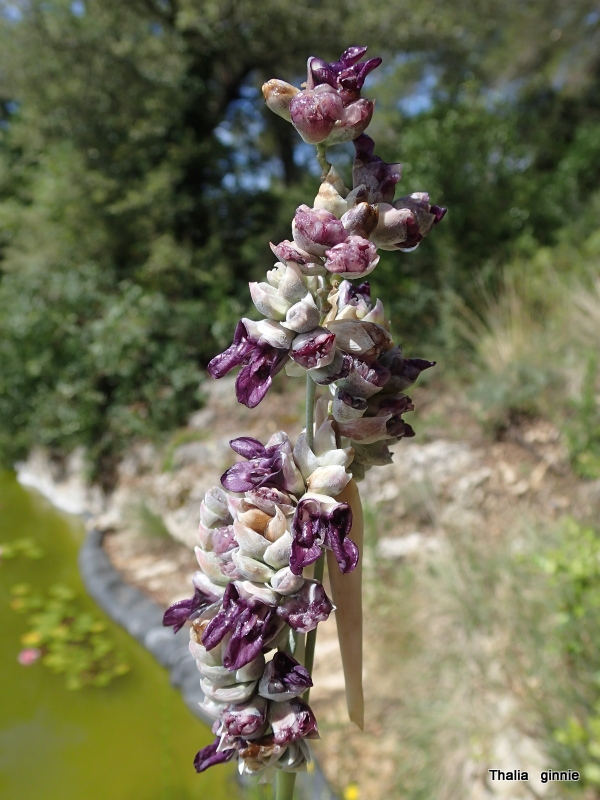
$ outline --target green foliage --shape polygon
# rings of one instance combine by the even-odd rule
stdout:
[[[600,478],[600,403],[598,399],[596,388],[598,380],[597,358],[595,354],[589,357],[580,400],[572,402],[573,412],[565,425],[565,432],[574,471],[583,478],[592,479]]]
[[[9,542],[3,543],[0,547],[0,560],[10,560],[19,556],[31,559],[41,559],[44,555],[44,551],[34,539],[29,537],[23,537]]]
[[[67,689],[75,690],[86,686],[105,687],[116,677],[126,674],[130,668],[117,651],[110,635],[106,633],[106,626],[99,618],[83,609],[75,593],[70,587],[60,584],[52,585],[45,596],[26,584],[16,584],[12,589],[13,598],[11,608],[27,616],[29,630],[20,638],[23,646],[39,648],[42,652],[42,663],[54,672],[64,675]]]
[[[591,45],[597,28],[587,0],[574,0],[567,15],[559,4],[487,2],[475,10],[455,0],[444,5],[331,0],[327,5],[276,0],[216,3],[89,0],[77,11],[69,0],[34,1],[0,16],[0,463],[11,464],[38,443],[63,452],[82,444],[88,451],[94,474],[109,486],[121,451],[131,439],[179,427],[199,401],[198,388],[206,361],[229,343],[236,319],[251,310],[246,285],[273,265],[267,243],[289,237],[293,209],[316,192],[316,178],[299,179],[308,148],[297,143],[290,125],[261,111],[259,85],[273,75],[300,82],[308,52],[336,59],[342,42],[363,41],[386,56],[386,67],[370,79],[380,110],[373,132],[382,158],[404,161],[403,193],[427,189],[435,202],[451,207],[441,227],[413,254],[384,254],[372,288],[386,298],[400,335],[411,346],[427,337],[454,355],[458,342],[454,325],[455,296],[474,306],[479,282],[492,289],[499,263],[561,239],[582,240],[598,215],[599,114]],[[397,98],[422,99],[420,113]]]
[[[392,312],[408,341],[432,334],[442,346],[455,346],[454,315],[457,295],[469,308],[478,306],[481,290],[496,291],[503,263],[533,259],[541,247],[552,246],[565,236],[577,248],[595,226],[595,192],[600,180],[598,138],[600,115],[597,109],[586,109],[583,99],[577,113],[581,118],[581,126],[568,129],[568,102],[554,93],[543,103],[512,102],[501,95],[493,102],[485,88],[473,81],[462,83],[453,96],[433,94],[431,108],[414,115],[399,115],[397,103],[398,85],[392,81],[384,96],[385,112],[374,124],[373,135],[378,143],[378,154],[388,161],[403,161],[402,193],[427,190],[433,202],[449,207],[448,215],[415,253],[385,254],[372,282],[392,303]]]
[[[537,560],[550,579],[557,602],[555,608],[548,609],[550,613],[556,613],[557,625],[555,635],[555,646],[562,659],[563,679],[570,693],[570,717],[554,729],[552,751],[560,768],[579,769],[585,784],[600,785],[600,536],[596,530],[570,519],[565,522],[560,544]]]

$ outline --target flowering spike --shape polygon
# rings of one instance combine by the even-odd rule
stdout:
[[[315,629],[334,609],[321,581],[325,551],[338,629],[350,719],[363,726],[361,564],[364,525],[356,481],[372,466],[391,462],[390,446],[415,434],[404,418],[414,405],[404,392],[433,361],[406,358],[393,341],[382,301],[371,296],[369,282],[353,283],[377,269],[381,250],[413,250],[445,215],[445,208],[430,203],[428,193],[414,192],[395,200],[396,185],[401,179],[401,164],[384,162],[375,152],[375,142],[365,133],[375,105],[360,95],[367,76],[381,63],[381,58],[364,59],[367,47],[351,45],[334,63],[310,56],[303,90],[275,78],[262,87],[268,108],[291,122],[306,142],[315,143],[324,177],[312,207],[299,205],[291,225],[291,238],[270,246],[277,260],[263,281],[250,282],[250,296],[262,320],[240,319],[229,347],[210,361],[207,371],[217,380],[237,367],[236,398],[251,409],[261,402],[279,371],[306,377],[309,400],[317,385],[329,386],[331,401],[324,396],[307,409],[307,424],[294,445],[282,430],[264,443],[247,435],[231,440],[232,450],[241,458],[220,478],[224,489],[211,488],[201,503],[197,556],[200,571],[193,576],[194,596],[176,603],[165,612],[165,623],[178,629],[190,621],[190,651],[202,676],[203,710],[214,719],[215,742],[199,751],[194,762],[198,772],[237,757],[242,774],[253,775],[270,768],[290,773],[305,768],[311,756],[306,741],[319,735],[316,720],[305,700],[310,686]],[[350,191],[326,158],[327,146],[354,139],[355,153]],[[308,634],[303,665],[285,650],[294,650],[296,634]],[[277,786],[286,786],[285,800],[289,800],[294,782],[282,781]],[[304,570],[314,565],[314,578],[305,577]]]

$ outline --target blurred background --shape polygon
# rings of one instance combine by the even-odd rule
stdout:
[[[158,559],[178,535],[176,513],[197,498],[181,473],[196,459],[194,478],[221,467],[231,420],[261,425],[223,399],[206,381],[205,364],[229,344],[239,316],[253,316],[247,285],[273,266],[268,242],[288,238],[294,209],[316,195],[319,171],[311,148],[300,141],[290,125],[264,109],[259,86],[272,76],[300,85],[309,53],[334,61],[349,44],[366,45],[385,62],[367,81],[366,95],[378,101],[370,132],[383,159],[403,162],[402,194],[425,190],[449,215],[415,253],[385,253],[371,281],[373,294],[382,298],[405,353],[439,362],[415,392],[417,440],[399,444],[393,469],[368,474],[366,585],[371,716],[365,740],[347,733],[336,703],[323,699],[323,766],[336,790],[348,800],[379,798],[600,797],[600,292],[600,6],[591,0],[395,0],[312,1],[268,0],[21,0],[0,3],[0,462],[7,470],[41,449],[57,470],[79,453],[81,475],[107,493],[122,489],[126,475],[138,498],[109,530],[132,529]],[[578,783],[507,785],[489,781],[488,769],[578,769]],[[263,413],[288,429],[300,418],[301,398],[279,382]],[[3,534],[14,544],[0,571],[24,558],[44,527],[31,521],[31,536],[13,517]],[[188,797],[169,780],[161,787],[124,794],[123,800]],[[353,147],[330,152],[348,183]],[[25,569],[21,594],[35,611]],[[19,491],[7,476],[5,505]],[[155,483],[136,484],[132,477],[152,474]],[[1,800],[25,800],[8,787]]]

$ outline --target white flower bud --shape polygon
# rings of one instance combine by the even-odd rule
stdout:
[[[231,686],[240,682],[236,680],[236,674],[223,666],[213,666],[207,665],[198,660],[197,662],[198,670],[204,678],[210,681],[214,687],[222,687]]]
[[[244,582],[235,583],[241,595],[247,598],[254,597],[269,606],[277,606],[279,602],[279,597],[268,587],[261,583],[254,583],[250,581],[242,581]]]
[[[287,528],[286,516],[280,508],[276,506],[275,511],[275,516],[271,518],[271,519],[267,526],[265,537],[269,542],[275,542],[286,532]]]
[[[262,90],[265,101],[268,108],[278,115],[291,122],[291,117],[289,107],[293,97],[299,93],[300,89],[284,81],[277,79],[271,79],[262,85]]]
[[[254,692],[256,685],[256,681],[224,687],[216,687],[207,679],[201,679],[200,684],[201,688],[206,697],[219,703],[235,704],[243,702],[248,699]]]
[[[384,327],[389,328],[389,323],[385,316],[384,308],[380,299],[377,299],[375,305],[371,311],[363,317],[363,322],[372,322]]]
[[[196,546],[195,552],[201,571],[214,583],[225,585],[230,582],[231,578],[223,574],[221,567],[223,563],[223,559],[211,552],[206,552]]]
[[[314,200],[313,207],[325,209],[339,219],[348,211],[348,205],[346,201],[332,184],[325,180],[320,186],[318,193]]]
[[[298,265],[293,262],[289,262],[277,286],[278,293],[290,303],[295,303],[303,299],[307,293],[307,282]]]
[[[283,327],[289,328],[299,334],[311,331],[319,325],[320,319],[320,312],[311,294],[307,293],[303,299],[295,304],[287,311],[285,319],[286,321],[282,323]]]
[[[222,666],[221,655],[221,648],[218,646],[209,651],[199,642],[196,639],[195,633],[193,627],[190,630],[190,639],[189,648],[191,655],[194,657],[199,669],[201,664],[212,667],[217,667]]]
[[[298,437],[293,452],[294,458],[304,478],[307,479],[319,465],[316,457],[313,451],[308,445],[305,430]]]
[[[307,479],[307,485],[308,491],[320,494],[325,494],[331,496],[337,496],[350,481],[351,475],[347,473],[344,466],[332,466],[320,467]]]
[[[249,285],[251,297],[254,304],[258,311],[266,317],[275,320],[282,320],[286,318],[286,313],[290,307],[290,303],[281,296],[273,286],[263,282],[262,283],[250,282]]]
[[[201,571],[196,571],[193,576],[192,580],[194,587],[199,589],[205,593],[220,598],[224,595],[224,586],[215,584]]]
[[[321,425],[316,429],[314,437],[313,448],[314,453],[318,456],[330,450],[337,448],[336,434],[335,433],[331,419],[325,419]]]
[[[352,463],[354,455],[353,447],[347,447],[349,448],[337,449],[328,451],[318,458],[319,466],[323,467],[330,466],[342,466],[346,468]]]
[[[210,717],[214,719],[219,719],[230,703],[217,702],[211,699],[205,697],[203,701],[199,703],[199,707]]]
[[[272,578],[270,584],[276,592],[277,592],[281,595],[290,595],[296,593],[303,585],[305,579],[301,576],[297,576],[293,573],[291,571],[289,567],[284,567],[277,572]]]
[[[235,676],[235,680],[240,683],[258,680],[264,672],[265,662],[264,654],[263,656],[261,652],[257,657],[247,664],[236,671]]]
[[[238,543],[240,555],[247,556],[251,558],[261,560],[269,544],[265,537],[238,521],[235,521],[233,525],[235,538]]]
[[[268,270],[266,274],[268,283],[272,286],[277,289],[285,273],[286,268],[285,264],[281,262],[277,262],[272,270]]]
[[[290,532],[286,531],[277,541],[271,544],[266,550],[263,558],[266,563],[275,569],[278,569],[289,563],[291,550],[292,538]]]
[[[375,341],[369,334],[368,326],[366,326],[361,322],[346,320],[336,321],[330,322],[327,328],[336,335],[336,345],[344,351],[352,355],[357,356],[369,351],[375,346]]]
[[[282,327],[279,323],[270,319],[261,320],[257,322],[243,317],[242,320],[250,337],[256,340],[262,340],[271,346],[281,349],[289,349],[295,336],[294,332]]]
[[[232,559],[240,575],[247,580],[254,582],[265,583],[269,581],[274,573],[273,570],[260,561],[254,559],[243,555],[235,549],[232,553]]]

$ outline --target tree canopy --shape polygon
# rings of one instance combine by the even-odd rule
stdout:
[[[307,154],[288,124],[263,112],[258,88],[264,79],[278,77],[301,83],[308,53],[335,60],[348,43],[367,44],[387,61],[368,88],[385,112],[373,133],[382,158],[404,161],[405,191],[425,190],[452,211],[438,233],[413,255],[390,254],[377,274],[377,284],[388,288],[409,340],[439,332],[441,300],[449,290],[468,296],[474,270],[488,274],[514,250],[548,242],[593,218],[599,166],[600,17],[592,2],[469,0],[442,4],[354,0],[295,4],[285,0],[219,2],[182,0],[32,0],[26,4],[0,2],[0,458],[9,464],[38,442],[63,451],[85,444],[99,473],[110,477],[119,452],[131,438],[180,425],[196,402],[204,364],[229,341],[236,318],[248,312],[246,282],[272,265],[268,242],[288,237],[294,207],[315,195],[316,179],[299,168]],[[351,147],[338,158],[349,165]]]

